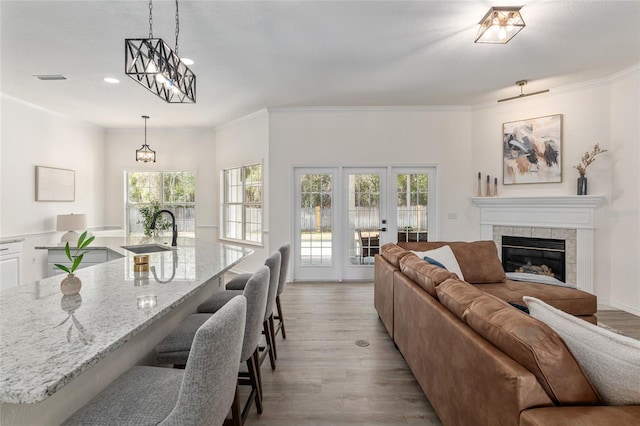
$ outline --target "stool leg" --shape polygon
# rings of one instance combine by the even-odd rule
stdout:
[[[229,423],[232,426],[242,426],[243,424],[242,414],[241,412],[239,394],[239,388],[237,384],[235,391],[234,400],[231,409],[231,416],[232,414],[231,422],[225,422],[225,424]]]
[[[275,370],[276,366],[275,365],[275,356],[272,332],[270,328],[270,324],[268,319],[263,322],[263,333],[265,336],[267,345],[266,349],[268,352],[269,357],[272,370]]]
[[[271,342],[273,349],[273,356],[276,361],[277,359],[277,349],[276,345],[275,332],[274,315],[272,314],[271,314],[268,320],[270,333],[271,333]],[[271,368],[275,370],[275,364],[273,364]]]
[[[263,410],[262,405],[262,387],[260,375],[259,360],[258,349],[254,353],[247,361],[247,365],[252,386],[256,392],[255,399],[256,407],[258,414],[261,414]]]
[[[286,334],[284,320],[281,305],[280,299],[279,295],[277,296],[276,297],[276,305],[278,314],[279,326],[280,327],[282,331],[282,335],[283,339],[286,339]]]

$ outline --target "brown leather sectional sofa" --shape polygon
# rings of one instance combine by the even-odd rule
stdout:
[[[541,284],[507,281],[492,240],[472,242],[434,242],[386,244],[375,258],[375,307],[382,321],[444,425],[524,425],[640,425],[640,406],[606,406],[560,337],[543,323],[519,311],[504,301],[522,304],[524,294],[536,297],[560,309],[595,323],[596,297],[580,290]],[[446,244],[451,247],[466,282],[459,280],[455,274],[422,260],[407,250],[426,251]]]

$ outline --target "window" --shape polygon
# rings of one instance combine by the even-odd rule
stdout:
[[[397,174],[397,215],[398,241],[426,241],[428,236],[429,178],[428,174],[417,173],[413,174]]]
[[[126,211],[128,230],[130,234],[143,235],[145,230],[144,217],[140,209],[148,208],[167,209],[174,213],[180,236],[195,236],[195,172],[188,171],[166,172],[131,172],[126,172],[127,196]],[[169,219],[165,215],[163,219]]]
[[[246,241],[261,244],[262,240],[262,164],[256,164],[223,170],[224,193],[223,198],[223,238]]]

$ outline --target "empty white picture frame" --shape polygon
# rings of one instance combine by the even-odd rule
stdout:
[[[70,202],[75,201],[75,171],[73,170],[40,166],[35,166],[35,173],[36,180],[35,191],[35,197],[36,201],[61,201]]]

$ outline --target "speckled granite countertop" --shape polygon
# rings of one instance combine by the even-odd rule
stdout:
[[[33,283],[12,288],[0,294],[0,403],[34,403],[42,401],[157,320],[213,279],[217,278],[251,253],[250,249],[230,245],[201,243],[193,239],[179,239],[177,250],[149,254],[151,271],[145,276],[133,272],[133,254],[120,246],[143,243],[120,237],[100,237],[92,244],[92,248],[107,248],[122,254],[122,258],[75,271],[82,281],[82,288],[79,295],[64,297],[60,291],[60,283],[64,275],[46,278]]]

